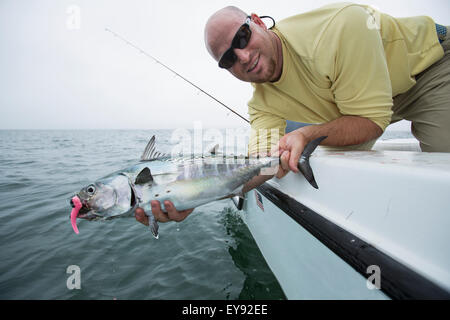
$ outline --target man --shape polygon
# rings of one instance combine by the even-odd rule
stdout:
[[[269,30],[257,14],[248,15],[237,7],[225,7],[210,17],[205,28],[205,42],[208,51],[220,66],[242,81],[251,82],[254,88],[253,98],[248,103],[252,133],[249,146],[249,153],[264,153],[281,154],[281,165],[276,177],[281,178],[291,170],[298,173],[297,162],[306,144],[320,136],[329,136],[321,145],[350,149],[369,150],[389,124],[404,119],[412,121],[412,132],[419,141],[422,151],[450,152],[450,41],[447,35],[448,28],[438,25],[429,17],[418,17],[397,19],[376,11],[365,5],[347,3],[329,5],[316,10],[285,19]],[[175,209],[165,217],[156,206],[156,219],[184,219],[191,211],[177,213]],[[301,128],[285,135],[286,120],[310,123],[313,125]],[[247,189],[262,182],[266,178],[251,182]]]

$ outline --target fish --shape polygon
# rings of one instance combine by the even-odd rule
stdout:
[[[164,201],[169,200],[180,211],[200,206],[207,203],[242,195],[243,186],[254,177],[262,173],[264,169],[276,168],[280,161],[280,157],[240,157],[232,155],[221,155],[216,152],[217,146],[207,155],[195,155],[175,157],[156,151],[155,143],[156,137],[152,136],[145,149],[139,162],[126,168],[116,171],[85,186],[70,199],[72,210],[70,214],[70,220],[74,232],[78,235],[77,219],[94,220],[108,220],[123,217],[133,217],[135,209],[141,207],[149,218],[149,226],[154,238],[159,239],[159,226],[151,211],[151,200],[159,200],[163,211],[165,211]],[[314,188],[318,189],[310,163],[309,158],[316,148],[326,137],[321,137],[310,142],[305,148],[298,162],[298,167],[306,179]],[[273,169],[271,175],[275,175]]]

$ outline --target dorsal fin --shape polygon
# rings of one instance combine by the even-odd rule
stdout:
[[[218,152],[219,148],[219,144],[217,144],[209,150],[208,153],[212,155],[216,155]]]
[[[154,181],[153,180],[153,177],[152,177],[150,169],[147,167],[145,167],[137,176],[135,182],[135,184],[143,184]]]
[[[155,149],[155,136],[153,135],[147,145],[141,157],[141,161],[146,161],[156,159],[156,158],[166,156],[166,154],[159,152],[158,153]]]

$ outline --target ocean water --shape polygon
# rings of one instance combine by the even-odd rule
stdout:
[[[69,198],[82,187],[107,174],[137,162],[149,138],[155,133],[158,147],[162,152],[170,152],[172,130],[89,130],[83,131],[55,130],[1,130],[0,135],[0,299],[212,299],[225,300],[248,299],[286,299],[280,286],[266,263],[249,231],[230,200],[219,201],[199,207],[183,222],[160,224],[160,239],[154,239],[148,229],[133,218],[125,218],[102,222],[78,220],[79,236],[73,232],[69,218],[70,211]],[[72,274],[67,272],[69,266],[77,266],[80,271],[80,289],[69,289],[67,283]],[[411,137],[409,133],[386,133],[383,139]]]
[[[0,299],[231,299],[286,299],[277,281],[265,262],[257,246],[231,200],[225,200],[198,207],[184,222],[160,224],[160,240],[154,239],[149,230],[133,218],[116,219],[104,222],[78,220],[79,236],[73,232],[69,219],[70,210],[69,198],[82,187],[107,174],[137,162],[150,137],[155,133],[159,150],[170,153],[171,130],[147,131],[119,131],[94,130],[90,131],[0,131]],[[67,272],[67,268],[72,265],[79,266],[81,289],[68,290],[67,281],[72,274]]]

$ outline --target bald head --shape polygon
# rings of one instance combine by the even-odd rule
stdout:
[[[217,62],[220,58],[220,48],[224,45],[224,41],[228,40],[227,45],[228,47],[231,40],[224,39],[224,34],[229,30],[236,30],[241,26],[248,14],[238,8],[233,6],[228,6],[218,11],[211,16],[208,20],[205,26],[205,44],[208,51]]]
[[[269,30],[259,16],[254,13],[251,14],[251,21],[247,22],[246,19],[249,15],[237,7],[232,6],[228,6],[214,13],[208,20],[205,27],[205,44],[208,51],[215,60],[219,61],[225,53],[227,53],[225,69],[238,79],[247,82],[262,83],[279,79],[282,71],[282,48],[281,41],[273,31]],[[240,27],[248,22],[248,33],[243,28],[239,35],[239,45],[231,45]],[[223,64],[219,67],[224,68]]]

